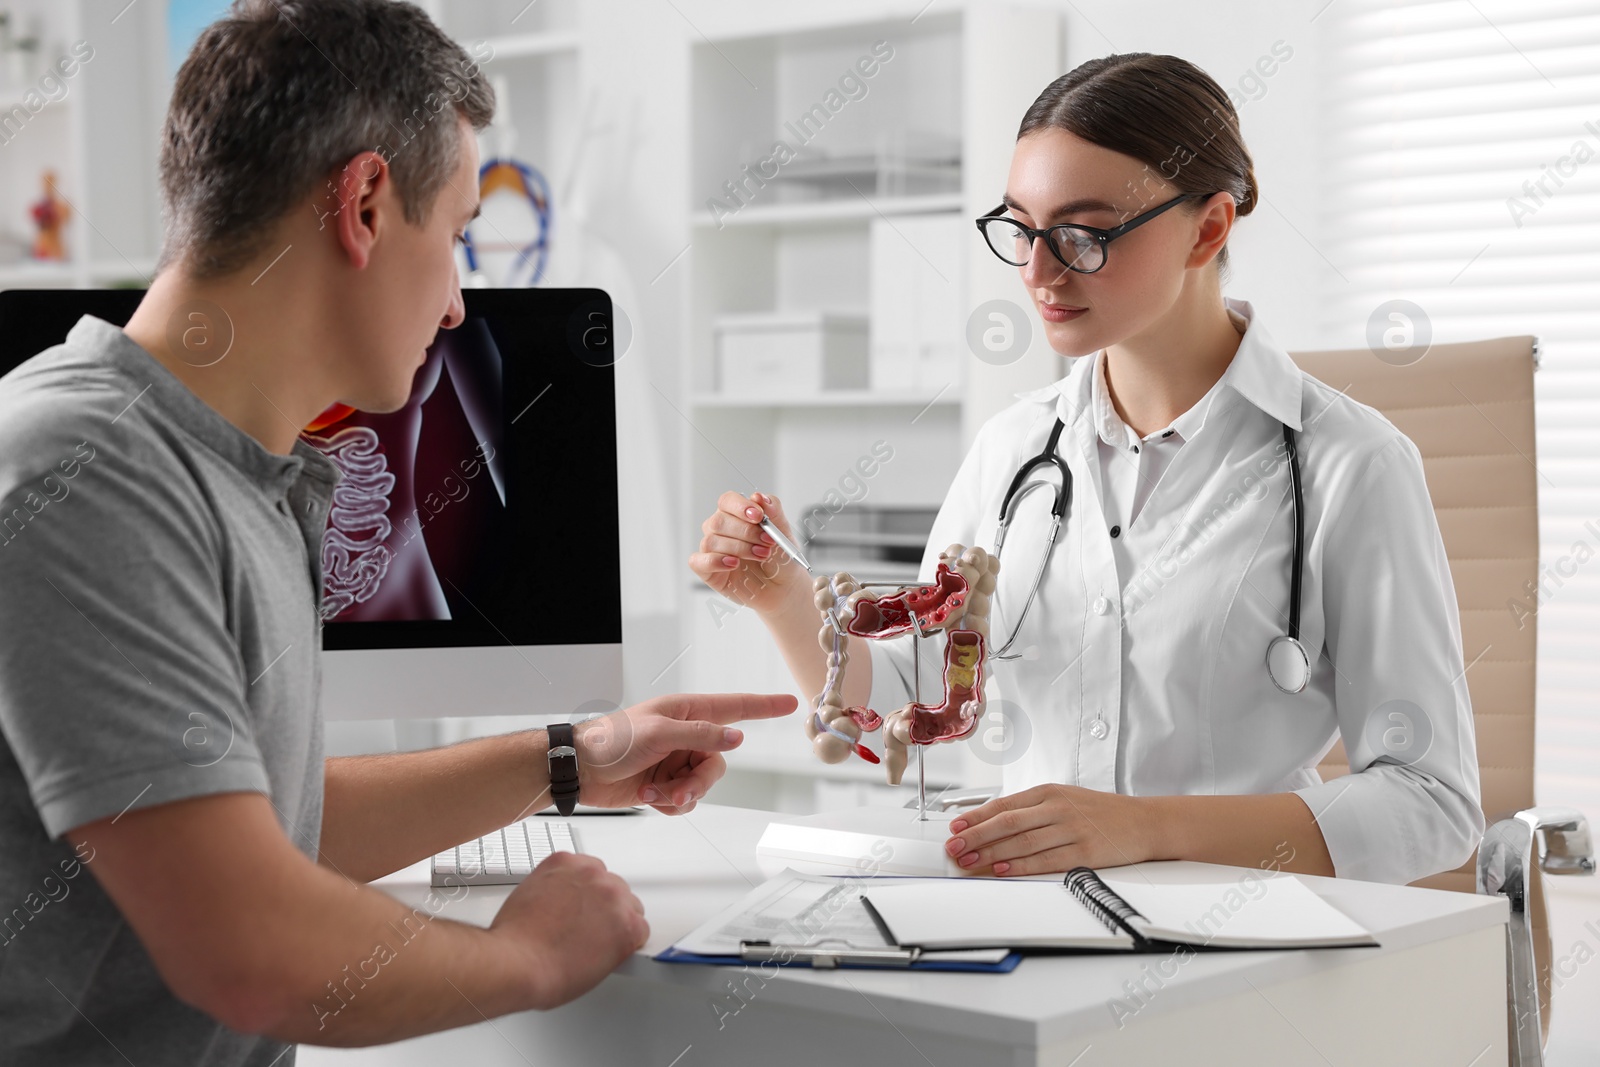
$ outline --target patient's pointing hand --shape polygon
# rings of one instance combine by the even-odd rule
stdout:
[[[795,711],[797,700],[788,694],[682,694],[658,697],[579,725],[575,730],[580,779],[580,802],[614,808],[644,802],[666,813],[688,812],[726,770],[722,753],[738,746],[744,734],[730,725],[742,720],[778,717]]]

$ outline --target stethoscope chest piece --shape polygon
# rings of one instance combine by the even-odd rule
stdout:
[[[1296,694],[1304,691],[1309,681],[1311,671],[1308,654],[1298,638],[1280,634],[1269,643],[1266,658],[1267,670],[1274,685],[1285,694]]]

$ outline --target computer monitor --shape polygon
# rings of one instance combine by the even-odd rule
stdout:
[[[505,714],[562,718],[577,710],[610,710],[622,699],[621,593],[615,398],[609,297],[596,289],[465,290],[466,321],[456,330],[439,332],[415,381],[412,397],[402,410],[377,416],[337,406],[321,414],[301,435],[342,469],[323,546],[324,713],[329,719],[402,719]],[[61,340],[84,313],[123,326],[144,295],[139,290],[33,290],[0,292],[0,375]]]

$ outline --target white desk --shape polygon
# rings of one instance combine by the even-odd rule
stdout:
[[[709,1064],[867,1064],[873,1067],[972,1065],[1228,1064],[1488,1067],[1506,1063],[1505,900],[1454,893],[1305,876],[1306,884],[1377,934],[1382,948],[1191,955],[1184,962],[1158,955],[1029,957],[1010,975],[784,968],[779,971],[656,963],[649,957],[763,880],[753,849],[771,813],[703,805],[687,816],[634,815],[575,819],[581,846],[627,879],[645,905],[653,932],[647,948],[581,1000],[549,1013],[524,1013],[444,1034],[366,1050],[300,1049],[301,1065],[540,1064],[700,1067]],[[441,914],[487,926],[510,888],[477,886]],[[419,864],[373,884],[410,904],[421,904],[428,892],[427,865]],[[1209,877],[1233,883],[1245,870],[1186,863],[1141,864],[1150,879]]]

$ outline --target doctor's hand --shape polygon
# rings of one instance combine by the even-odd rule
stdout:
[[[1010,876],[1063,872],[1080,865],[1098,869],[1155,859],[1155,828],[1147,798],[1097,791],[1077,786],[1049,784],[994,799],[960,815],[951,822],[951,836],[945,850],[968,873]]]
[[[744,735],[729,724],[744,720],[777,717],[791,713],[797,706],[796,697],[786,694],[681,694],[658,697],[575,726],[574,745],[578,752],[580,800],[587,805],[621,807],[644,803],[670,815],[690,811],[727,769],[721,753],[738,747]]]
[[[722,494],[717,509],[702,525],[703,537],[698,551],[689,558],[690,568],[714,590],[738,604],[750,606],[763,616],[784,606],[796,582],[804,587],[808,604],[810,599],[810,576],[790,559],[759,526],[761,519],[769,515],[782,532],[793,540],[794,534],[778,499],[760,492],[748,498],[732,491]]]

